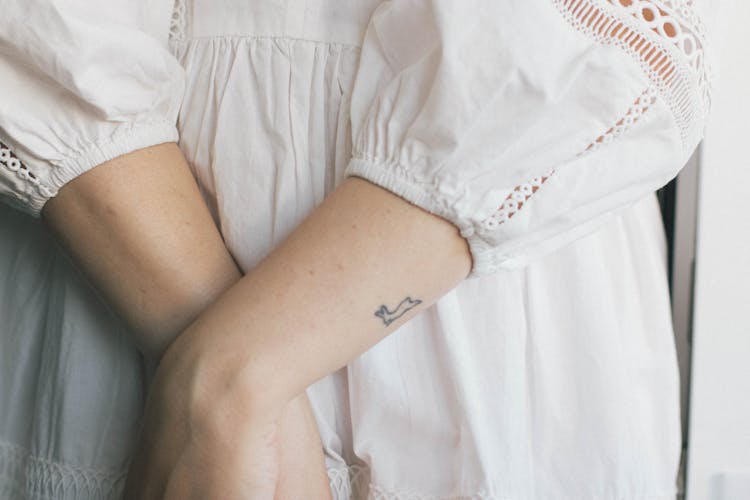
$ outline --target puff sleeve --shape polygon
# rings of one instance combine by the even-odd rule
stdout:
[[[396,0],[383,2],[373,14],[366,35],[351,100],[353,154],[344,174],[360,176],[453,223],[467,240],[474,259],[470,278],[524,265],[590,232],[611,214],[664,185],[677,174],[701,138],[709,103],[704,29],[691,0],[462,0]]]
[[[0,200],[36,216],[43,206],[64,184],[95,166],[120,155],[148,146],[177,140],[176,119],[184,89],[184,71],[167,48],[174,2],[167,0],[110,0],[99,2],[80,0],[0,0]]]

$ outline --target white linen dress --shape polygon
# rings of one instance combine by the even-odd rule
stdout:
[[[0,198],[13,207],[0,210],[0,498],[101,499],[119,496],[152,368],[137,352],[125,331],[33,217],[65,183],[108,159],[142,147],[179,140],[229,249],[245,271],[250,270],[347,176],[360,176],[455,224],[470,244],[473,274],[434,305],[342,369],[316,382],[308,391],[320,430],[335,499],[673,500],[680,449],[678,379],[666,278],[664,234],[654,191],[675,176],[700,139],[709,102],[703,26],[691,0],[178,0],[56,0],[0,1]]]

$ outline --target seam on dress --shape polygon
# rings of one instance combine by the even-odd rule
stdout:
[[[0,143],[0,170],[6,168],[29,184],[33,185],[41,196],[37,196],[32,192],[24,193],[22,200],[25,205],[20,207],[36,218],[48,200],[56,196],[60,188],[76,177],[99,165],[120,155],[150,146],[170,142],[177,142],[179,137],[175,124],[163,119],[159,119],[152,122],[131,124],[128,128],[120,128],[110,135],[88,143],[81,149],[72,149],[68,145],[66,150],[59,153],[59,158],[45,161],[50,168],[47,173],[46,182],[42,182],[40,178],[12,154],[10,148]],[[14,194],[19,198],[19,193]]]
[[[238,34],[229,34],[205,36],[192,36],[190,22],[190,13],[185,0],[175,0],[170,21],[168,41],[170,46],[175,49],[178,47],[194,41],[206,41],[227,39],[230,40],[240,40],[244,39],[255,40],[260,40],[264,39],[273,40],[281,40],[296,41],[337,46],[354,49],[360,49],[362,45],[357,45],[344,42],[340,42],[310,39],[280,35],[255,35],[236,33]]]
[[[50,175],[50,183],[58,188],[62,186],[74,178],[103,163],[121,155],[149,146],[171,142],[178,142],[179,136],[175,124],[163,118],[160,118],[152,122],[134,123],[116,130],[111,135],[100,137],[88,143],[82,149],[70,149],[63,154],[61,159],[53,163],[54,167]]]
[[[377,158],[371,155],[359,153],[355,155],[354,154],[352,159],[374,165],[378,165],[382,169],[392,172],[396,172],[406,181],[412,184],[422,186],[429,186],[435,182],[430,179],[423,179],[419,178],[413,173],[412,169],[397,161]]]
[[[317,40],[290,36],[278,35],[262,35],[240,34],[225,34],[221,35],[199,36],[192,36],[181,42],[174,43],[185,43],[189,44],[193,42],[201,42],[221,40],[227,40],[231,41],[240,40],[259,40],[282,41],[289,41],[310,43],[331,46],[337,46],[350,49],[359,50],[362,46],[342,42],[322,40]]]
[[[345,177],[354,175],[365,179],[388,190],[422,209],[448,220],[458,228],[462,236],[467,237],[473,234],[474,229],[471,224],[461,221],[455,209],[456,200],[440,191],[438,186],[439,180],[435,178],[427,182],[415,178],[403,165],[394,162],[382,161],[358,154],[351,159],[344,172]]]

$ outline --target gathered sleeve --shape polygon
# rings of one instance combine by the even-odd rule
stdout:
[[[176,121],[184,90],[184,71],[167,47],[174,6],[173,0],[118,0],[96,1],[74,0],[0,0],[0,200],[33,215],[38,215],[44,204],[66,183],[97,165],[121,155],[144,147],[178,140]]]
[[[663,186],[678,173],[700,140],[710,102],[704,28],[690,0],[460,0],[391,0],[379,5],[369,22],[351,100],[353,154],[344,175],[362,177],[453,223],[468,242],[474,261],[470,278],[519,267],[593,231],[606,217]]]

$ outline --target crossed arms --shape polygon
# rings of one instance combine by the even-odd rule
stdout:
[[[139,150],[106,163],[68,184],[44,209],[43,217],[112,307],[130,324],[143,351],[162,358],[150,395],[138,449],[131,468],[125,494],[132,498],[289,498],[315,490],[325,499],[328,491],[319,439],[305,394],[306,387],[361,354],[459,283],[469,272],[472,260],[466,243],[453,225],[364,180],[349,177],[255,268],[241,278],[206,208],[180,151],[173,143]]]

